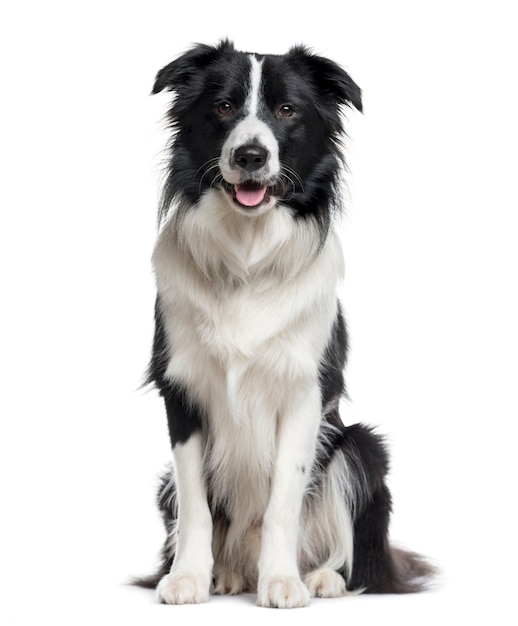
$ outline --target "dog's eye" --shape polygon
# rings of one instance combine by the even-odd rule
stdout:
[[[224,101],[217,104],[217,110],[220,115],[228,115],[232,113],[233,111],[232,106],[229,102],[225,101]]]
[[[281,106],[280,105],[277,116],[280,117],[287,118],[291,117],[295,115],[295,111],[294,107],[288,104],[285,104]]]

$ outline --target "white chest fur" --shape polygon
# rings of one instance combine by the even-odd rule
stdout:
[[[332,233],[321,248],[317,228],[307,221],[295,220],[287,208],[278,207],[256,218],[236,214],[217,190],[211,190],[199,206],[178,219],[172,218],[160,234],[154,254],[154,266],[169,350],[168,377],[184,386],[206,413],[207,462],[222,485],[212,485],[214,494],[247,506],[247,494],[253,485],[255,507],[264,510],[275,450],[277,425],[293,388],[300,385],[318,385],[319,364],[336,315],[336,283],[343,270],[341,250],[336,236]]]

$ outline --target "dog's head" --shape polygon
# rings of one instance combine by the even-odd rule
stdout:
[[[319,204],[325,204],[334,191],[339,160],[338,138],[342,132],[341,108],[346,104],[362,111],[361,91],[345,71],[332,61],[313,54],[301,46],[292,48],[286,55],[260,55],[236,51],[230,42],[224,40],[217,47],[198,45],[162,69],[157,75],[153,93],[167,89],[173,91],[175,96],[169,115],[174,130],[173,153],[164,201],[167,205],[177,195],[193,204],[209,189],[216,188],[225,194],[233,208],[247,215],[257,215],[265,212],[281,201],[301,214],[317,210]]]

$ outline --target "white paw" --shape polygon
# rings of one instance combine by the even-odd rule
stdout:
[[[157,588],[157,598],[161,603],[172,604],[189,604],[205,602],[209,601],[210,580],[208,581],[204,576],[188,573],[176,572],[173,572],[163,577]]]
[[[320,569],[312,572],[305,576],[304,581],[313,597],[330,598],[344,596],[346,593],[346,587],[344,579],[340,574],[330,569]]]
[[[308,589],[299,578],[290,577],[267,578],[259,581],[258,589],[257,602],[258,606],[277,608],[293,608],[306,606],[310,600],[310,594]]]

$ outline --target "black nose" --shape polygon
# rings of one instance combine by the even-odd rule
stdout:
[[[268,158],[268,153],[266,149],[259,145],[253,144],[249,144],[240,147],[235,150],[234,157],[234,162],[240,167],[249,172],[257,170],[264,166]]]

